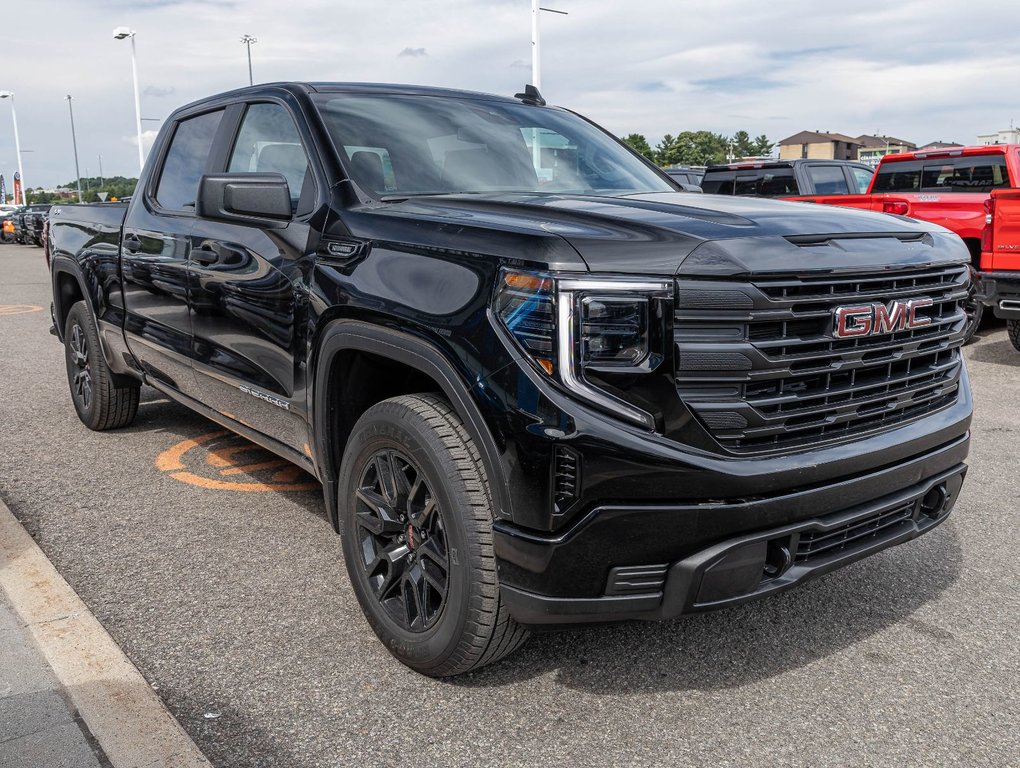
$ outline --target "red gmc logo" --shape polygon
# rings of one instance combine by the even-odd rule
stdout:
[[[840,307],[835,310],[833,336],[837,338],[856,338],[924,327],[932,323],[932,318],[918,315],[917,310],[933,306],[934,301],[929,298],[919,298],[906,301],[895,301],[888,305],[878,303],[863,305]]]

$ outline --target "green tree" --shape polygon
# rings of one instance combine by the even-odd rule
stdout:
[[[724,163],[727,159],[727,147],[728,141],[725,136],[708,131],[686,131],[677,135],[673,142],[672,162],[684,165],[705,165],[713,163]]]
[[[678,149],[676,145],[676,141],[672,135],[666,134],[657,145],[654,152],[654,160],[661,166],[673,165],[678,163]]]
[[[774,148],[774,143],[770,142],[766,134],[762,134],[755,138],[753,145],[753,154],[757,156],[771,156]]]
[[[730,154],[735,158],[740,158],[754,155],[756,154],[754,145],[748,133],[744,130],[740,130],[735,133],[730,141]]]
[[[650,160],[654,162],[656,158],[654,151],[648,143],[644,135],[637,133],[633,133],[623,138],[623,142],[630,146],[630,147]]]

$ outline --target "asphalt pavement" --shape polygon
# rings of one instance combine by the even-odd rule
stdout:
[[[0,495],[215,766],[648,765],[747,766],[1020,766],[1020,580],[1016,479],[1020,466],[1020,354],[1012,349],[1001,324],[991,323],[966,351],[976,404],[970,473],[952,517],[932,533],[784,594],[736,608],[655,624],[631,624],[539,634],[510,659],[474,674],[440,682],[421,677],[395,662],[377,641],[358,609],[315,481],[146,388],[137,421],[125,430],[94,434],[78,423],[69,398],[61,348],[49,332],[49,280],[40,248],[6,245],[0,247]]]

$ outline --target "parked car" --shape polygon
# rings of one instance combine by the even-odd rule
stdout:
[[[761,161],[707,167],[701,186],[705,194],[724,194],[729,195],[788,198],[803,195],[842,195],[858,193],[866,191],[875,170],[862,163],[834,160],[793,159],[795,160]]]
[[[704,170],[685,166],[664,168],[665,173],[678,183],[684,191],[691,192],[702,192],[701,181],[704,174]]]
[[[25,207],[22,213],[23,217],[23,224],[25,229],[24,242],[42,246],[43,242],[43,234],[44,224],[50,210],[51,204],[32,204]]]
[[[15,233],[14,210],[0,212],[0,241],[5,242],[13,242],[15,238]]]
[[[329,521],[340,535],[351,585],[370,624],[390,653],[413,669],[435,677],[466,672],[504,657],[524,641],[531,625],[658,619],[732,605],[780,591],[932,530],[950,514],[965,476],[972,405],[961,346],[970,273],[967,250],[957,236],[923,222],[782,201],[685,194],[609,134],[570,111],[548,106],[533,87],[512,98],[415,86],[293,83],[247,87],[182,107],[164,122],[129,205],[55,206],[50,218],[54,325],[64,348],[71,402],[83,424],[96,431],[128,426],[137,413],[141,383],[298,464],[321,480]],[[556,152],[554,165],[528,142],[534,135]]]
[[[979,281],[978,292],[981,300],[990,307],[996,316],[1006,321],[1009,339],[1016,350],[1020,352],[1020,189],[993,189],[984,204],[988,224],[982,229]]]
[[[970,323],[968,337],[977,331],[985,304],[992,307],[1000,317],[1010,317],[1012,310],[1003,309],[1001,301],[1012,302],[1014,293],[1020,293],[1020,288],[1007,288],[1018,280],[1015,274],[1006,274],[1020,269],[1020,262],[1012,257],[1012,251],[1020,248],[1004,219],[1013,208],[1011,191],[1020,188],[1020,144],[1003,144],[932,150],[889,155],[882,158],[867,194],[851,196],[803,198],[811,202],[880,211],[909,217],[943,226],[959,235],[969,250],[972,265],[984,286],[968,304]],[[999,222],[993,222],[995,199],[1007,194],[1010,201],[1000,212]],[[994,226],[999,230],[998,245],[991,247]],[[1009,289],[1009,296],[1000,299],[998,291]]]

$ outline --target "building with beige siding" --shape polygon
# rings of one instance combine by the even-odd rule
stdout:
[[[824,159],[857,160],[857,152],[861,145],[857,139],[842,134],[825,132],[802,131],[779,142],[779,156],[780,160],[795,159]]]

